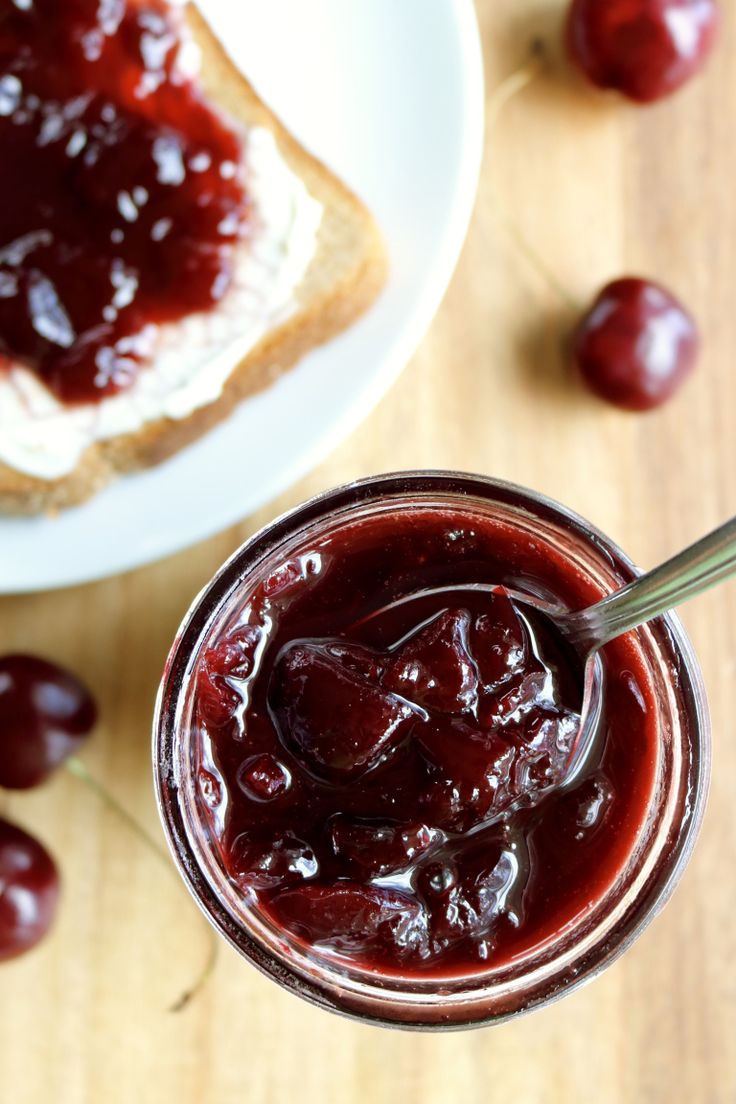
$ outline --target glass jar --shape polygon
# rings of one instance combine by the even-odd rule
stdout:
[[[650,678],[656,702],[657,748],[656,785],[624,869],[588,914],[539,947],[502,966],[451,977],[385,975],[361,966],[337,962],[298,941],[255,907],[246,903],[224,871],[196,794],[195,742],[191,722],[193,675],[204,640],[225,623],[251,581],[265,578],[307,541],[344,524],[380,513],[446,508],[510,525],[564,564],[595,591],[607,593],[631,581],[637,571],[617,546],[579,517],[545,497],[512,485],[472,475],[428,471],[379,476],[322,494],[280,518],[252,537],[221,569],[195,601],[174,641],[159,693],[154,724],[154,769],[160,812],[174,857],[194,898],[218,931],[247,959],[286,988],[324,1008],[391,1026],[445,1028],[495,1023],[549,1003],[595,977],[632,943],[667,901],[690,856],[702,818],[709,776],[710,728],[702,677],[688,640],[677,618],[669,614],[636,631],[632,636]]]

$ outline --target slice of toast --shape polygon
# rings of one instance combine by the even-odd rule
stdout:
[[[382,240],[371,214],[346,186],[292,137],[233,63],[197,8],[189,3],[185,19],[202,55],[200,81],[208,98],[227,116],[246,127],[265,126],[274,134],[280,154],[324,209],[315,256],[296,293],[297,310],[284,322],[265,335],[232,372],[219,399],[181,420],[162,419],[148,424],[139,431],[92,444],[71,473],[55,481],[40,480],[0,463],[0,514],[34,514],[62,509],[80,503],[93,495],[117,475],[159,463],[200,436],[229,415],[240,401],[269,385],[284,370],[294,365],[306,352],[340,332],[372,303],[385,281],[386,259]]]

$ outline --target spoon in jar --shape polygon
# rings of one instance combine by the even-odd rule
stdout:
[[[426,589],[396,600],[374,612],[359,624],[364,625],[401,606],[436,596],[457,594],[458,590],[506,594],[516,606],[542,614],[565,642],[573,648],[585,666],[584,688],[579,729],[561,764],[543,786],[537,778],[527,789],[516,787],[509,800],[494,807],[494,819],[533,794],[536,801],[544,793],[570,783],[580,772],[593,743],[602,714],[604,690],[603,667],[599,653],[604,646],[621,635],[652,620],[736,573],[736,522],[735,518],[653,570],[645,574],[591,606],[579,611],[568,611],[528,593],[492,584],[476,584]]]

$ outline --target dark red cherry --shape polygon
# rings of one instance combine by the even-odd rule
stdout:
[[[40,784],[60,764],[73,753],[90,733],[96,722],[97,708],[89,691],[77,677],[53,663],[27,655],[11,655],[0,658],[0,786],[12,789],[25,789]]]
[[[696,323],[682,304],[664,288],[650,281],[638,278],[623,278],[606,286],[580,324],[574,340],[574,359],[586,384],[598,396],[621,408],[634,411],[646,411],[663,404],[677,391],[693,370],[700,345]]]
[[[715,41],[719,20],[719,8],[716,0],[573,0],[568,19],[567,34],[571,55],[588,78],[599,87],[616,90],[634,101],[645,103],[666,97],[688,81],[703,65]]]
[[[55,863],[44,847],[26,832],[4,819],[0,819],[0,961],[11,959],[29,951],[44,938],[54,921],[59,891],[59,876]]]

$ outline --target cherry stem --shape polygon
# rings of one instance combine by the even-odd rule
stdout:
[[[496,191],[494,197],[494,210],[508,233],[523,256],[565,304],[578,313],[582,313],[582,306],[565,287],[528,239],[500,196]],[[545,72],[547,68],[544,43],[536,39],[531,45],[531,57],[527,64],[504,79],[491,96],[487,105],[487,123],[489,131],[498,120],[507,104]]]
[[[168,854],[138,821],[128,811],[90,772],[86,766],[78,757],[74,756],[66,761],[65,768],[74,778],[81,782],[97,796],[99,800],[125,822],[128,827],[165,866],[168,872],[174,876],[175,871]],[[214,932],[208,928],[209,946],[206,962],[194,983],[168,1008],[171,1013],[182,1011],[205,986],[214,972],[219,950],[219,942]]]
[[[531,56],[529,61],[523,66],[505,78],[497,87],[490,97],[486,107],[487,125],[489,129],[494,125],[507,103],[537,79],[546,70],[546,63],[544,46],[541,41],[535,40],[531,45],[530,50]]]

